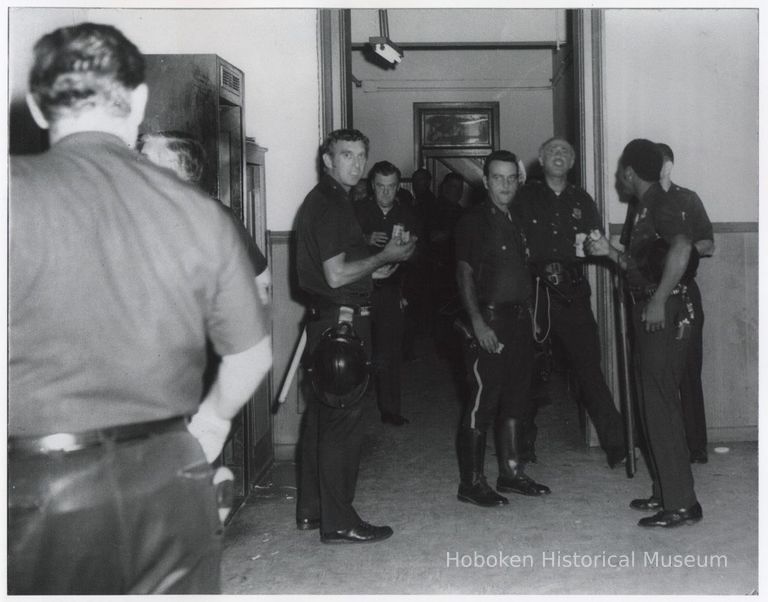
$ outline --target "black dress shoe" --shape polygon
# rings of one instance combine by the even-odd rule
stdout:
[[[627,454],[624,447],[610,447],[606,449],[606,457],[608,465],[612,469],[621,464],[623,464],[626,459]]]
[[[381,422],[391,424],[395,426],[401,426],[409,423],[409,420],[402,416],[397,414],[387,413],[382,413],[381,418]]]
[[[643,511],[654,511],[659,510],[663,508],[662,502],[658,498],[651,497],[645,498],[634,499],[630,502],[629,507],[636,510]]]
[[[510,501],[505,497],[500,495],[487,484],[485,477],[481,477],[476,482],[471,484],[465,483],[460,483],[457,495],[457,499],[460,501],[473,504],[484,507],[490,507],[507,505]]]
[[[300,530],[312,530],[319,529],[321,522],[319,518],[301,518],[297,520],[297,528]]]
[[[679,526],[683,524],[691,525],[701,520],[703,516],[702,508],[697,501],[694,505],[687,509],[669,510],[663,510],[652,516],[640,519],[638,525],[644,527],[659,527],[670,528]]]
[[[708,461],[708,455],[706,449],[701,450],[694,450],[690,452],[690,463],[706,464]]]
[[[377,526],[371,525],[362,521],[359,525],[350,529],[335,531],[327,533],[321,533],[321,543],[370,543],[386,539],[393,535],[393,530],[388,526]]]
[[[497,480],[497,490],[506,493],[516,493],[528,496],[539,496],[552,493],[550,488],[535,481],[525,473],[521,473],[516,476],[499,476]]]

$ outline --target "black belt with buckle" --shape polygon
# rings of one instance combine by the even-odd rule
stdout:
[[[43,454],[59,452],[66,453],[102,445],[108,441],[121,443],[146,438],[155,435],[173,431],[186,430],[187,418],[183,416],[176,416],[171,418],[155,421],[122,425],[91,430],[75,433],[57,433],[36,437],[11,437],[8,441],[9,454]]]
[[[327,318],[338,319],[339,315],[347,311],[357,316],[368,316],[371,312],[371,304],[338,304],[340,305],[331,304],[329,305],[314,305],[309,307],[309,320],[329,319]]]
[[[583,279],[583,274],[580,265],[572,263],[564,263],[559,261],[540,265],[538,271],[541,277],[554,286],[568,285],[575,286],[579,284]]]
[[[493,302],[491,303],[485,303],[481,304],[481,311],[486,319],[492,320],[499,315],[514,315],[516,318],[528,313],[528,305],[524,303],[514,302]]]
[[[634,304],[637,304],[649,300],[655,293],[658,287],[656,284],[643,287],[631,287],[629,290],[629,295]],[[687,285],[679,283],[670,291],[670,296],[678,295],[687,293]]]

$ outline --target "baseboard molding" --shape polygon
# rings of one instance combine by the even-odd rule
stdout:
[[[279,444],[275,443],[274,448],[275,462],[280,462],[284,461],[293,462],[296,460],[295,453],[296,455],[296,444]]]
[[[720,427],[711,427],[707,429],[707,438],[710,443],[716,442],[737,441],[758,441],[758,425],[750,425],[748,426]]]

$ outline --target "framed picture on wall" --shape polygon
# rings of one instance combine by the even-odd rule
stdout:
[[[424,150],[439,149],[470,149],[489,152],[497,147],[499,136],[499,102],[469,102],[465,103],[449,102],[438,102],[436,103],[414,103],[414,155],[421,165]]]

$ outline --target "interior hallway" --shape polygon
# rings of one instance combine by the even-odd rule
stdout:
[[[235,594],[754,594],[758,587],[758,458],[756,442],[730,442],[728,454],[715,453],[710,441],[708,465],[693,465],[697,493],[705,518],[695,526],[672,529],[643,529],[635,525],[644,514],[627,507],[632,498],[649,496],[650,482],[641,459],[635,477],[629,480],[621,467],[610,471],[599,448],[587,449],[580,440],[577,409],[564,392],[562,375],[555,374],[550,385],[553,404],[542,408],[539,417],[538,463],[528,467],[529,474],[552,489],[552,495],[535,499],[509,493],[510,505],[499,508],[482,508],[457,501],[458,472],[454,444],[459,405],[448,367],[433,353],[427,341],[422,339],[417,359],[404,367],[404,413],[412,422],[400,428],[381,424],[372,395],[367,397],[366,437],[355,506],[365,521],[393,526],[395,536],[379,544],[321,545],[317,531],[301,532],[295,528],[295,484],[293,463],[277,464],[265,485],[254,492],[227,528],[222,575],[222,592]],[[490,442],[486,457],[486,476],[493,485],[497,474],[495,453]],[[702,567],[678,568],[688,554]],[[473,566],[500,559],[503,566]],[[516,554],[523,566],[511,567]]]

